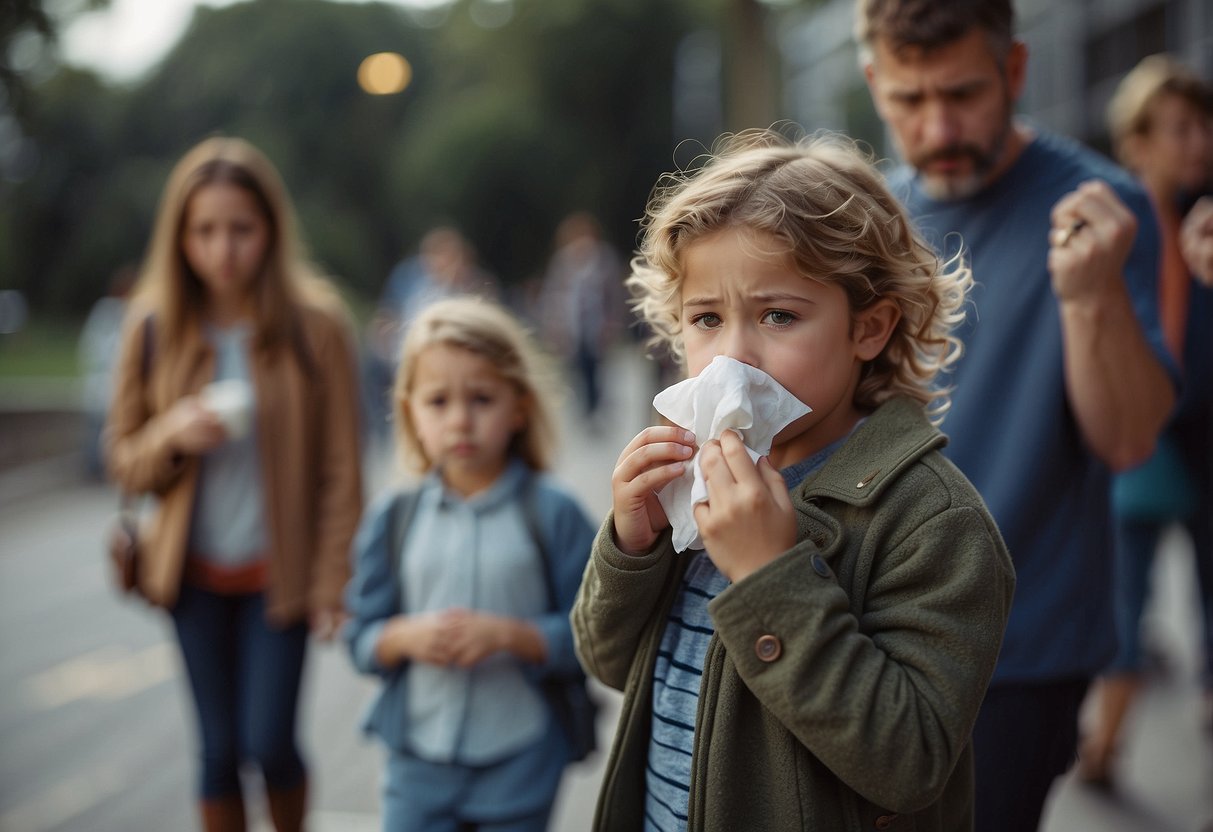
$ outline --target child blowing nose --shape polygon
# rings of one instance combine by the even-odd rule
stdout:
[[[792,141],[770,130],[729,136],[702,168],[665,177],[648,208],[629,283],[636,311],[680,361],[690,385],[725,386],[752,418],[693,419],[723,429],[697,438],[690,423],[645,428],[622,451],[612,477],[613,508],[596,538],[571,618],[578,657],[589,673],[626,694],[596,813],[596,830],[885,829],[968,830],[973,822],[973,782],[969,736],[998,653],[1014,587],[1014,571],[997,527],[971,483],[938,452],[946,439],[936,426],[949,402],[936,379],[962,348],[952,333],[972,278],[959,261],[942,262],[918,236],[868,160],[846,139],[828,136]],[[691,469],[703,484],[691,510],[697,539],[678,552],[665,502]],[[801,403],[770,424],[745,399],[761,387],[764,397]],[[749,435],[775,431],[768,449],[749,446]],[[716,408],[710,397],[690,397],[695,407]]]

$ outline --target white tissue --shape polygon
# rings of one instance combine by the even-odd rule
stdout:
[[[769,452],[774,438],[782,429],[811,410],[765,372],[723,355],[717,357],[697,376],[678,383],[658,393],[653,402],[655,409],[674,423],[693,432],[699,447],[709,440],[718,439],[725,430],[732,429],[739,433],[752,460],[756,461]],[[703,549],[703,544],[693,513],[695,504],[708,500],[706,485],[697,451],[684,473],[662,489],[657,496],[672,526],[674,549],[680,553],[688,548]]]

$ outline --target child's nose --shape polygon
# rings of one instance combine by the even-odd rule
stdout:
[[[757,357],[752,344],[753,339],[749,338],[745,332],[740,329],[734,329],[726,336],[722,345],[722,350],[721,354],[745,364],[757,367]]]
[[[471,408],[465,403],[455,403],[450,410],[451,421],[457,426],[465,426],[471,422]]]

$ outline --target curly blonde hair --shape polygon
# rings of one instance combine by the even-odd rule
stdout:
[[[763,232],[785,246],[790,263],[804,277],[844,288],[853,314],[886,297],[900,309],[900,319],[882,353],[864,366],[854,399],[857,406],[869,410],[898,394],[919,400],[937,421],[951,404],[947,388],[936,387],[936,375],[959,358],[963,346],[951,330],[964,319],[963,305],[973,277],[958,255],[944,263],[915,230],[903,208],[890,193],[868,155],[851,139],[827,133],[795,140],[769,128],[724,136],[698,169],[667,174],[660,178],[642,221],[641,243],[627,280],[634,310],[653,330],[650,346],[664,346],[685,365],[681,326],[681,290],[687,246],[722,229],[740,227]]]
[[[428,472],[436,463],[426,455],[406,405],[414,384],[419,356],[431,345],[445,345],[468,351],[490,362],[502,378],[513,385],[520,396],[526,414],[525,425],[513,439],[509,452],[537,471],[550,469],[557,442],[557,407],[565,394],[551,359],[541,350],[531,333],[509,312],[497,303],[471,295],[435,301],[421,311],[410,324],[402,344],[393,392],[396,420],[395,429],[401,460],[407,469],[420,473]]]

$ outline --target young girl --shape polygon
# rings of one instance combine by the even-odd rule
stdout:
[[[613,511],[598,534],[572,617],[578,655],[589,673],[626,694],[595,817],[598,830],[885,829],[962,830],[972,825],[971,728],[995,663],[1015,580],[1000,534],[973,487],[937,450],[946,440],[928,421],[925,405],[942,399],[930,385],[960,348],[950,333],[971,278],[958,266],[949,271],[919,239],[879,176],[851,144],[828,137],[794,144],[771,132],[739,135],[697,173],[673,177],[649,205],[641,247],[629,281],[642,316],[694,377],[721,355],[762,370],[811,409],[776,434],[769,456],[754,463],[732,430],[698,448],[686,426],[649,426],[624,448],[612,479]],[[708,496],[693,509],[705,550],[676,553],[657,492],[680,476],[697,452]]]
[[[567,616],[593,539],[593,527],[571,496],[542,472],[549,466],[554,424],[537,349],[511,315],[490,302],[469,297],[435,302],[413,320],[403,344],[394,392],[398,442],[407,466],[426,475],[416,492],[387,496],[369,511],[355,541],[356,565],[348,596],[351,615],[346,638],[356,668],[383,676],[384,685],[363,726],[388,746],[383,827],[391,832],[456,830],[543,831],[571,751],[541,686],[545,681],[580,677]]]
[[[142,594],[171,613],[197,711],[202,759],[200,798],[205,830],[244,830],[246,821],[238,768],[245,760],[257,763],[267,788],[269,812],[278,831],[301,829],[305,810],[306,770],[295,740],[297,703],[309,627],[322,638],[332,636],[342,612],[342,590],[348,578],[348,550],[362,507],[357,394],[353,381],[354,351],[345,311],[333,289],[303,260],[287,193],[271,162],[245,141],[214,137],[193,148],[175,167],[165,188],[140,283],[126,320],[107,430],[107,459],[112,476],[127,492],[155,494],[159,508],[144,543],[139,575]],[[229,393],[212,397],[209,382],[219,382]]]

